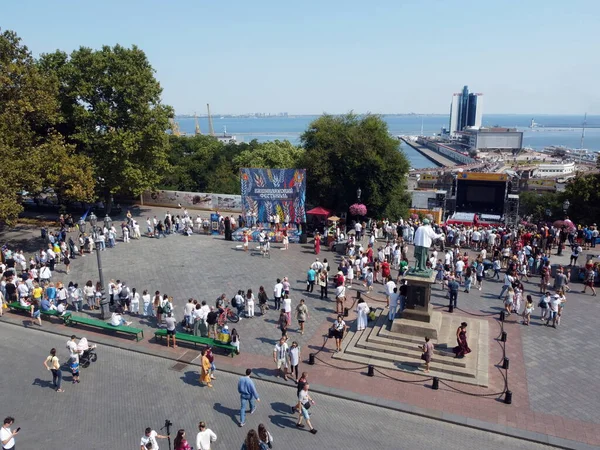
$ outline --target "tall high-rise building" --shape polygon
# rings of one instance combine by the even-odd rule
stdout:
[[[450,118],[449,131],[451,134],[462,130],[468,127],[481,128],[483,107],[482,104],[482,94],[469,93],[468,86],[464,86],[462,92],[453,95],[450,111]]]

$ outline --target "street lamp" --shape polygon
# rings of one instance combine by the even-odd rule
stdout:
[[[104,320],[108,319],[110,313],[109,306],[109,302],[105,294],[105,287],[103,275],[103,271],[101,257],[101,246],[100,244],[102,240],[100,236],[101,226],[98,226],[97,216],[92,212],[90,216],[90,223],[92,227],[92,239],[94,240],[97,259],[99,278],[101,289],[100,307],[101,317]]]
[[[86,223],[82,216],[78,223],[80,233],[85,233],[86,227]]]
[[[360,187],[358,187],[356,193],[358,202],[359,200],[360,202],[361,196],[362,191],[361,191]]]
[[[563,203],[563,210],[566,215],[570,206],[570,202],[567,198]]]

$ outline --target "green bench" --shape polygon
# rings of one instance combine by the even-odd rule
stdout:
[[[56,317],[61,319],[65,321],[71,316],[71,312],[66,312],[61,316],[57,310],[49,310],[45,311],[40,309],[40,312],[42,315]],[[29,313],[31,312],[31,307],[22,305],[18,302],[8,303],[9,308],[15,310],[23,311]]]
[[[207,337],[197,336],[185,333],[179,333],[179,331],[176,335],[177,342],[186,342],[193,343],[195,348],[197,344],[209,345],[213,347],[220,348],[224,349],[230,352],[230,356],[233,357],[237,354],[237,349],[233,345],[224,343]],[[162,338],[167,336],[167,329],[159,329],[155,331],[155,337],[157,341]]]
[[[106,330],[121,332],[122,333],[134,335],[137,341],[143,338],[143,329],[133,327],[124,325],[118,326],[114,326],[104,321],[86,317],[80,316],[74,316],[72,315],[65,320],[65,325],[71,325],[78,324],[100,328]]]

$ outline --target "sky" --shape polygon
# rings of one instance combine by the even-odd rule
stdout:
[[[16,31],[35,56],[58,49],[70,52],[81,46],[99,48],[103,45],[136,45],[145,51],[163,88],[163,102],[172,105],[178,115],[204,111],[208,102],[216,114],[239,114],[257,112],[308,114],[356,112],[389,113],[448,113],[452,94],[467,84],[472,92],[484,93],[484,113],[600,114],[599,74],[600,0],[476,0],[339,0],[272,1],[268,0],[179,0],[175,2],[148,0],[56,1],[24,0],[3,3],[0,28]]]

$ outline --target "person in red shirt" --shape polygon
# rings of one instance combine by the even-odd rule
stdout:
[[[388,261],[384,261],[381,263],[382,283],[385,283],[385,280],[389,277],[391,273],[391,269],[390,264]]]

